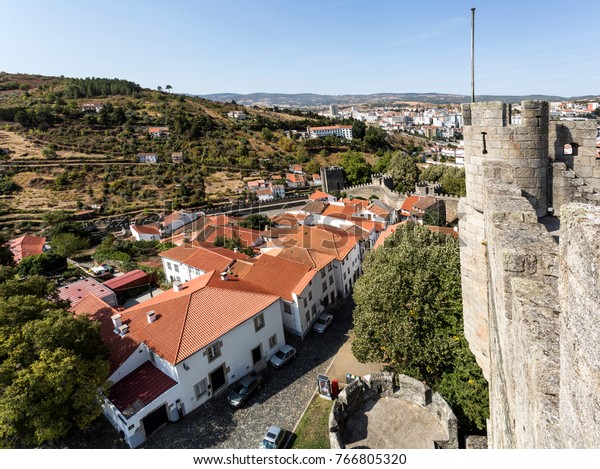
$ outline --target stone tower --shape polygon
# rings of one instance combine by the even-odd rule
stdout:
[[[518,125],[511,122],[511,106],[500,102],[463,104],[467,195],[459,204],[459,223],[465,336],[489,383],[490,397],[489,443],[492,448],[525,448],[600,447],[600,427],[596,421],[600,411],[600,329],[598,310],[600,302],[600,242],[600,216],[600,194],[596,193],[600,164],[595,158],[595,121],[572,123],[549,120],[548,102],[526,101],[521,104],[522,119]],[[567,146],[578,150],[575,156],[564,151]],[[590,176],[582,178],[578,171]]]
[[[342,167],[334,166],[330,167],[321,167],[320,169],[323,191],[327,193],[334,191],[342,191],[344,188],[344,171]]]

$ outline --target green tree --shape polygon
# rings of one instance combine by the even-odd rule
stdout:
[[[267,226],[271,224],[269,218],[263,215],[259,214],[253,214],[248,216],[238,223],[240,226],[257,230],[263,230]]]
[[[320,172],[320,165],[317,160],[313,159],[311,159],[306,165],[305,169],[308,174],[319,174]]]
[[[468,349],[464,345],[459,251],[457,241],[449,236],[432,232],[421,226],[409,223],[396,231],[381,247],[370,254],[363,265],[364,274],[356,283],[353,296],[356,306],[353,314],[355,338],[351,349],[359,361],[384,362],[393,371],[409,375],[425,382],[434,389],[444,390],[452,398],[448,400],[465,419],[462,428],[483,428],[487,414],[487,393],[481,373]],[[478,393],[476,399],[467,397],[471,391]],[[460,394],[460,385],[465,387],[464,393]],[[477,383],[473,387],[469,379]]]
[[[363,184],[368,182],[371,172],[371,167],[360,153],[355,151],[349,151],[342,153],[340,163],[344,170],[346,179],[347,179],[349,185]]]
[[[401,192],[411,192],[415,190],[415,185],[419,179],[419,170],[414,157],[398,152],[392,156],[388,165],[387,172],[392,175],[396,191]]]
[[[67,267],[66,258],[52,251],[48,251],[41,254],[27,257],[20,262],[19,267],[19,274],[23,276],[36,275],[41,275],[64,269]]]
[[[89,245],[89,239],[81,237],[75,234],[67,232],[63,232],[52,237],[51,242],[52,249],[58,254],[64,257],[70,257],[74,254],[88,247]]]
[[[0,233],[0,266],[14,266],[14,257],[9,245],[7,237],[3,234]]]
[[[366,125],[364,122],[357,120],[353,120],[352,125],[352,135],[353,139],[359,139],[359,140],[364,138],[366,133]]]
[[[389,144],[387,138],[387,134],[384,130],[379,127],[369,126],[366,131],[363,141],[366,148],[373,151],[378,150],[385,150],[389,148]]]

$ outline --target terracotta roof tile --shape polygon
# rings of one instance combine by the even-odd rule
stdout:
[[[156,235],[160,236],[160,231],[156,225],[132,225],[131,228],[141,234]]]
[[[46,241],[46,237],[39,237],[31,235],[25,235],[9,241],[9,248],[13,254],[14,261],[18,263],[24,258],[34,255],[42,254]]]

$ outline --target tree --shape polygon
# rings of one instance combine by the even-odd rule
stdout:
[[[419,170],[414,157],[399,152],[392,156],[388,165],[387,172],[392,175],[395,186],[395,190],[399,192],[411,192],[415,190],[415,185],[419,179]]]
[[[258,214],[253,214],[248,216],[243,220],[239,222],[239,225],[243,227],[252,229],[257,230],[264,230],[266,226],[270,225],[271,223],[268,217]]]
[[[309,174],[319,174],[320,170],[320,165],[317,160],[313,159],[311,159],[306,165],[306,172]]]
[[[353,139],[363,139],[366,133],[366,125],[364,122],[357,120],[353,120],[352,125],[352,135]]]
[[[487,415],[487,392],[482,375],[469,351],[463,336],[461,279],[458,243],[452,237],[432,232],[421,226],[410,223],[398,229],[384,245],[370,254],[363,264],[364,275],[356,282],[353,296],[356,306],[353,313],[355,338],[352,345],[352,351],[359,361],[385,362],[389,369],[424,381],[434,389],[447,392],[449,403],[458,409],[457,414],[464,416],[463,427],[483,429]],[[472,392],[477,396],[467,398]]]
[[[340,163],[344,170],[346,179],[347,179],[349,185],[363,184],[368,182],[371,172],[371,166],[369,165],[361,154],[355,151],[350,151],[342,153]]]
[[[67,265],[66,258],[52,251],[48,251],[41,254],[27,257],[20,262],[19,267],[19,274],[23,276],[36,275],[41,275],[64,269]]]
[[[363,140],[366,148],[372,150],[385,150],[389,148],[389,144],[387,140],[387,134],[384,130],[379,127],[370,126],[366,130]]]
[[[51,246],[56,253],[66,258],[70,257],[77,252],[89,247],[89,239],[81,237],[73,233],[65,232],[53,236],[51,240]]]
[[[9,245],[7,237],[3,234],[0,234],[0,266],[14,266],[14,257]]]
[[[165,88],[169,93],[171,89],[172,91],[172,87],[169,83],[168,86],[167,84]]]
[[[33,447],[61,438],[72,428],[84,429],[102,413],[97,390],[108,391],[107,380],[109,373],[108,355],[100,337],[98,324],[85,317],[75,316],[62,308],[62,304],[46,299],[55,295],[55,286],[41,277],[32,277],[23,281],[7,280],[0,283],[0,385],[0,447]]]
[[[162,86],[158,85],[160,86],[157,86],[157,90],[160,92],[162,92],[162,88],[163,90]]]

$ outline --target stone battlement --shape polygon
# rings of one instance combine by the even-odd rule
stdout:
[[[527,101],[522,104],[522,123],[514,125],[510,121],[510,105],[497,102],[465,105],[465,163],[468,195],[459,204],[459,224],[465,334],[490,386],[490,419],[488,427],[488,440],[491,448],[577,448],[600,447],[600,430],[594,421],[600,404],[595,391],[600,383],[600,358],[596,350],[600,332],[600,321],[595,313],[600,296],[597,273],[600,269],[600,245],[592,240],[600,237],[600,206],[600,195],[595,190],[595,122],[549,122],[547,102]],[[575,170],[589,167],[590,181]],[[575,143],[576,154],[565,153]],[[593,140],[594,160],[589,149]],[[547,217],[547,212],[561,217]]]

